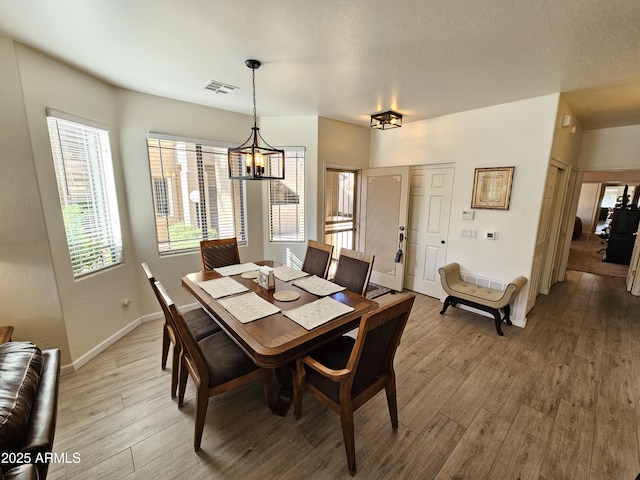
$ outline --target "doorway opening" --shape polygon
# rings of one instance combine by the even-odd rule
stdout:
[[[611,229],[614,216],[623,215],[637,217],[640,198],[640,171],[584,172],[576,216],[574,232],[570,248],[567,269],[617,277],[627,277],[630,270],[631,255],[635,241],[635,227],[631,233],[626,232],[621,236],[618,228],[612,233]]]
[[[324,228],[325,242],[334,246],[332,264],[328,275],[332,277],[341,248],[354,249],[356,240],[356,230],[357,220],[356,215],[358,203],[358,190],[359,172],[354,170],[327,168],[326,172],[325,187],[325,224]]]

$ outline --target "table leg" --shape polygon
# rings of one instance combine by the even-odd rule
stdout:
[[[276,378],[278,382],[277,395],[272,407],[272,412],[276,415],[285,416],[293,400],[293,379],[292,364],[276,368],[275,370]]]

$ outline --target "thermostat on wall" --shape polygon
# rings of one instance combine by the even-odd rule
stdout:
[[[462,219],[465,220],[473,220],[474,218],[474,211],[472,210],[465,210],[467,211],[462,211]]]

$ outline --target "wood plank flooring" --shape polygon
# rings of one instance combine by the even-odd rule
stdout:
[[[567,280],[554,286],[549,296],[540,296],[525,329],[504,325],[505,337],[497,336],[492,319],[453,307],[440,316],[441,303],[427,296],[418,296],[396,358],[396,368],[400,427],[396,433],[391,428],[383,392],[355,413],[358,479],[434,479],[633,480],[640,471],[640,300],[626,293],[623,278],[568,271]],[[76,372],[61,378],[55,453],[80,454],[80,462],[52,464],[48,479],[332,479],[349,478],[339,418],[308,394],[304,399],[302,418],[296,422],[291,411],[285,418],[272,415],[264,404],[260,381],[211,399],[200,453],[193,453],[194,391],[190,382],[182,410],[170,396],[170,370],[160,369],[161,321],[143,324]],[[377,299],[381,304],[395,297],[387,294]]]

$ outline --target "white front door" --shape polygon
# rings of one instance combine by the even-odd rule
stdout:
[[[406,231],[408,204],[409,167],[394,167],[363,170],[363,184],[360,246],[360,250],[375,256],[370,282],[397,291],[402,291],[403,287],[405,259],[404,253],[398,259],[398,250],[404,248],[404,238],[401,242],[400,238],[406,236]]]
[[[405,285],[408,289],[440,299],[442,289],[438,269],[445,264],[450,216],[454,171],[453,167],[439,168],[421,168],[411,168],[410,175],[410,207],[407,244],[407,259],[405,271]]]

